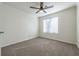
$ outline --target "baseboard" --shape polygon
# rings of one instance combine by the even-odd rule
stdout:
[[[52,39],[50,40],[53,40],[61,42],[68,44],[76,45],[77,46],[76,44],[71,43],[58,40]],[[40,38],[49,39],[51,38],[41,37],[40,35]]]
[[[35,37],[30,37],[23,40],[17,41],[12,43],[12,42],[8,44],[1,46],[1,48],[11,45],[18,43],[25,41],[32,40],[30,39],[38,38],[38,36],[33,36]]]

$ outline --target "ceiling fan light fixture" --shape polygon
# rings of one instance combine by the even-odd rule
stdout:
[[[52,6],[54,5],[48,6],[46,4],[44,8],[44,2],[40,2],[40,7],[39,8],[37,7],[32,7],[32,6],[29,8],[35,9],[39,9],[36,13],[44,11],[42,12],[47,13],[45,10],[46,9],[54,7]]]

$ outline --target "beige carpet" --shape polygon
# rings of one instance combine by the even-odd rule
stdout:
[[[2,56],[78,56],[79,55],[79,51],[77,47],[75,46],[77,45],[69,44],[65,43],[53,40],[49,39],[39,38],[35,38],[37,39],[34,39],[26,41],[12,45],[2,48]]]

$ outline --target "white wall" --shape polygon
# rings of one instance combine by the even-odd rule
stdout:
[[[0,49],[0,57],[1,55],[1,47]]]
[[[4,27],[3,20],[1,18],[1,13],[0,16],[0,32],[4,31],[3,30],[3,25]],[[3,34],[0,33],[0,57],[1,55],[1,50],[2,40]],[[2,6],[1,2],[0,4],[0,8]]]
[[[79,49],[79,3],[77,3],[77,45]]]
[[[77,42],[76,37],[76,7],[75,6],[70,8],[69,8],[56,13],[44,16],[39,18],[40,22],[40,36],[43,37],[52,39],[60,41],[69,43],[76,44],[76,40]],[[58,25],[58,29],[59,33],[57,34],[55,34],[51,33],[53,34],[43,33],[43,29],[42,31],[43,27],[42,28],[43,24],[42,26],[42,20],[47,18],[54,17],[56,16],[60,17],[59,18],[58,22],[59,20],[58,24],[59,23]]]
[[[1,30],[5,32],[2,38],[1,40],[0,38],[1,44],[2,42],[1,47],[16,43],[22,41],[37,37],[38,35],[37,36],[38,32],[38,21],[35,15],[29,14],[19,10],[15,8],[13,8],[9,6],[5,5],[7,6],[3,5],[4,6],[0,6],[0,20],[3,21],[3,26],[2,27],[3,29]]]

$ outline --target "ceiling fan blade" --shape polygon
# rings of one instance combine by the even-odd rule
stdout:
[[[44,10],[43,8],[43,12],[48,13]]]
[[[37,9],[38,9],[40,8],[34,7],[31,6],[30,8]]]
[[[45,9],[46,9],[54,7],[53,5],[51,6],[45,6],[44,10]]]
[[[36,13],[40,12],[40,11],[39,9]]]

